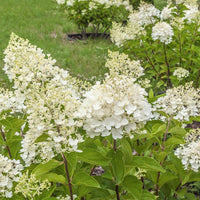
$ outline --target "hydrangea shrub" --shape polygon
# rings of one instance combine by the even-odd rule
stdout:
[[[193,200],[197,199],[194,193],[189,191],[191,183],[200,181],[200,133],[199,129],[194,130],[188,125],[194,120],[200,121],[200,87],[191,82],[179,84],[184,77],[190,77],[191,70],[180,66],[173,72],[177,79],[163,94],[156,95],[156,88],[152,87],[152,80],[147,79],[146,70],[143,66],[144,61],[136,59],[132,60],[129,55],[115,51],[109,51],[105,67],[109,70],[102,81],[97,81],[92,85],[71,76],[67,71],[56,66],[56,61],[49,55],[45,55],[41,49],[12,33],[9,44],[5,51],[4,70],[13,85],[12,91],[0,89],[0,196],[2,200],[6,199],[57,200],[95,200],[99,199],[156,200],[176,199],[181,200]],[[135,26],[138,36],[147,34],[142,26],[150,27],[150,41],[160,43],[166,47],[172,43],[175,36],[171,23],[165,26],[167,22],[158,22],[159,11],[151,5],[138,10],[152,16],[141,18]],[[153,33],[151,25],[152,21],[161,28]],[[170,28],[168,32],[164,31],[161,27]],[[185,7],[181,3],[177,5]]]
[[[200,14],[197,1],[193,0],[194,1],[181,0],[183,1],[168,1],[168,3],[162,10],[158,10],[154,5],[142,2],[137,10],[133,10],[129,16],[129,20],[125,26],[119,23],[114,22],[111,31],[111,39],[121,51],[125,52],[133,59],[140,59],[143,68],[144,66],[146,78],[151,79],[152,86],[157,89],[157,93],[164,91],[169,88],[183,84],[188,81],[193,81],[193,86],[198,88],[200,75],[199,66],[199,28],[200,30],[199,18]]]

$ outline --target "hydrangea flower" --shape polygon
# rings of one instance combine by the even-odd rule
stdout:
[[[7,110],[11,110],[13,112],[20,112],[25,108],[24,101],[25,100],[24,95],[20,93],[17,91],[11,91],[1,88],[0,91],[0,114],[3,111]]]
[[[129,133],[139,128],[148,121],[151,117],[151,106],[145,97],[147,95],[144,89],[139,85],[135,83],[133,79],[126,76],[119,75],[114,77],[110,76],[107,76],[104,83],[100,84],[99,82],[94,85],[90,91],[86,92],[84,100],[76,116],[83,119],[84,126],[82,127],[86,130],[88,137],[94,137],[99,135],[104,136],[112,135],[113,139],[122,138],[124,134]]]
[[[165,6],[161,12],[160,17],[160,18],[163,22],[163,20],[171,19],[172,17],[172,13],[173,7],[170,7],[168,4],[166,7]]]
[[[126,54],[117,52],[108,51],[108,57],[106,62],[105,67],[109,68],[109,71],[112,76],[119,75],[119,74],[122,75],[128,76],[136,79],[144,75],[143,71],[145,70],[140,66],[140,61],[131,60]]]
[[[165,96],[158,98],[158,99],[154,104],[154,108],[158,110],[159,111],[163,111],[169,115],[172,116],[173,114],[174,119],[176,119],[182,121],[189,121],[189,117],[192,116],[198,116],[200,113],[200,88],[196,88],[198,89],[192,87],[192,82],[188,83],[184,86],[180,86],[170,89],[167,90]]]
[[[19,179],[18,183],[15,188],[15,193],[22,193],[22,195],[26,198],[30,197],[33,200],[36,195],[40,195],[44,190],[48,190],[52,184],[47,180],[42,181],[37,179],[36,178],[34,174],[30,174],[29,176],[29,171],[25,172],[27,173],[22,174],[22,175]]]
[[[183,80],[181,79],[185,78],[189,76],[189,71],[183,68],[180,67],[176,69],[173,74],[175,76],[180,80]]]
[[[129,20],[127,24],[127,26],[123,26],[122,24],[114,22],[112,24],[112,29],[110,30],[111,40],[113,42],[118,46],[123,46],[123,43],[129,40],[134,40],[141,35],[145,35],[145,33],[144,28],[137,23],[133,22],[132,22]],[[131,17],[130,15],[129,17]]]
[[[182,163],[185,167],[185,169],[190,169],[196,172],[198,172],[198,170],[200,166],[200,140],[196,141],[193,141],[190,143],[185,144],[187,145],[182,145],[178,148],[176,149],[175,154],[177,157],[181,159]]]
[[[80,87],[80,83],[69,75],[67,71],[54,66],[55,62],[50,55],[46,55],[42,53],[42,50],[30,44],[28,40],[25,40],[12,33],[9,44],[5,52],[6,55],[5,60],[5,65],[4,70],[11,80],[13,80],[15,92],[21,94],[24,98],[24,106],[23,110],[27,115],[27,119],[29,128],[22,141],[21,155],[28,167],[33,162],[37,163],[43,161],[47,161],[51,159],[56,155],[62,152],[78,151],[78,143],[83,141],[83,137],[77,133],[77,122],[75,122],[73,114],[77,111],[81,96]],[[43,136],[47,139],[36,143],[36,139]]]
[[[160,16],[160,10],[156,8],[155,7],[154,5],[143,2],[142,2],[139,7],[139,8],[138,12],[135,13],[137,17],[137,19],[139,19],[138,23],[142,26],[146,26],[150,24],[152,24],[156,22],[156,18],[159,18]]]
[[[98,82],[87,91],[84,95],[84,99],[76,115],[78,118],[83,120],[83,127],[89,137],[94,137],[100,135],[105,136],[112,135],[113,139],[122,138],[124,134],[132,135],[133,138],[133,133],[136,129],[141,127],[152,117],[151,110],[151,104],[149,104],[146,98],[147,94],[143,88],[138,84],[134,83],[136,79],[143,75],[143,69],[138,61],[131,61],[126,54],[119,54],[119,52],[113,52],[109,51],[108,59],[106,63],[106,67],[108,67],[110,71],[109,75],[107,74],[103,83]]]
[[[159,22],[155,24],[152,29],[152,38],[155,42],[155,40],[159,40],[163,43],[167,44],[171,43],[172,39],[173,34],[174,36],[173,28],[170,26],[171,25],[165,22]]]
[[[11,198],[13,194],[12,191],[13,186],[13,182],[18,182],[21,175],[21,171],[23,170],[23,165],[19,163],[21,162],[18,160],[13,159],[13,160],[7,158],[0,154],[0,197],[2,197]]]

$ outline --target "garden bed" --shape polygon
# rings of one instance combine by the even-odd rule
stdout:
[[[90,38],[94,39],[99,38],[109,39],[110,38],[110,34],[106,33],[88,33],[84,34],[86,35],[77,33],[75,34],[67,34],[67,39],[71,41],[82,40],[84,40]]]

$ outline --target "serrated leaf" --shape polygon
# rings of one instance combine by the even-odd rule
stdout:
[[[39,177],[45,174],[46,174],[52,170],[63,164],[63,163],[53,159],[48,162],[44,164],[40,164],[36,167],[33,169],[32,173],[35,174],[36,177]]]
[[[135,200],[141,200],[142,192],[142,182],[139,180],[134,176],[129,175],[125,177],[123,183],[123,187],[130,193],[134,196]]]
[[[116,153],[115,151],[114,157],[112,161],[112,167],[114,175],[115,180],[117,185],[118,185],[123,181],[124,173],[124,163],[122,157],[123,157],[123,153],[121,151],[117,151]]]
[[[100,188],[100,186],[96,179],[88,174],[84,172],[78,172],[80,173],[75,173],[73,179],[73,181],[72,181],[74,185],[84,185],[90,187],[95,187]]]
[[[149,94],[149,98],[154,98],[154,93],[152,89],[150,89]]]
[[[160,186],[158,187],[161,187],[166,183],[173,180],[179,178],[177,176],[169,172],[167,172],[165,173],[160,175],[159,181],[158,185]]]
[[[157,197],[148,191],[144,190],[142,192],[141,200],[156,200],[157,198]]]
[[[133,166],[141,168],[147,170],[152,171],[156,171],[165,172],[165,168],[164,170],[163,168],[157,161],[152,158],[143,156],[133,156],[133,158],[131,164]]]
[[[101,200],[104,199],[108,199],[108,198],[110,194],[107,190],[100,188],[98,188],[90,192],[91,196],[91,199],[97,199]]]
[[[171,146],[173,149],[174,144],[175,145],[183,144],[184,143],[184,139],[183,138],[179,139],[181,138],[171,137],[173,138],[169,138],[165,143],[166,148],[167,146]]]
[[[76,168],[77,164],[77,152],[70,152],[72,153],[67,153],[65,154],[67,161],[69,165],[68,164],[68,168],[69,172],[71,178],[72,177]]]
[[[80,160],[94,165],[98,165],[105,166],[109,164],[110,163],[110,159],[107,158],[102,155],[101,153],[94,149],[90,148],[87,149],[85,149],[81,154],[80,152],[77,156],[78,160]]]
[[[7,142],[8,145],[10,149],[12,157],[16,159],[19,159],[20,157],[21,142],[21,136],[20,138],[16,137],[16,139],[9,139]]]
[[[122,138],[121,141],[121,148],[124,156],[123,157],[125,164],[126,164],[130,163],[133,156],[132,149],[130,143],[125,139],[127,138]]]
[[[170,129],[169,132],[170,133],[173,135],[177,136],[175,137],[183,138],[184,137],[186,133],[185,129],[184,129],[180,127],[174,127]]]
[[[47,179],[51,182],[58,183],[64,183],[62,184],[66,183],[66,180],[64,176],[63,175],[59,175],[55,173],[46,173],[48,174],[44,174],[44,175],[40,177],[43,179]]]

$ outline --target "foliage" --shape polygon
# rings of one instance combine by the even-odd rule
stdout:
[[[132,5],[134,9],[137,9],[138,8],[141,1],[139,0],[130,0],[130,4]],[[151,0],[147,0],[143,2],[152,3],[155,1]]]
[[[195,1],[187,1],[184,3],[178,2],[176,4],[170,3],[160,11],[150,4],[144,3],[140,5],[139,10],[134,12],[129,16],[129,20],[126,26],[122,26],[119,24],[114,23],[111,32],[111,38],[114,43],[119,46],[121,51],[125,52],[135,59],[139,59],[142,65],[145,69],[145,77],[152,80],[151,81],[153,88],[157,88],[156,93],[164,91],[168,88],[182,84],[183,84],[187,81],[193,81],[193,85],[198,88],[199,84],[199,56],[199,19],[200,13],[197,5]]]
[[[84,38],[86,37],[86,34],[88,27],[91,27],[93,33],[97,34],[100,33],[107,33],[109,30],[111,26],[113,21],[120,22],[127,19],[126,18],[131,8],[128,1],[126,0],[111,1],[89,0],[65,0],[67,1],[61,0],[57,0],[57,3],[60,4],[62,9],[66,10],[68,18],[76,23]]]
[[[198,118],[200,112],[199,95],[200,90],[193,88],[190,84],[180,89],[178,87],[167,91],[166,96],[155,96],[152,89],[149,93],[147,101],[145,90],[137,83],[137,79],[144,75],[139,62],[130,60],[127,55],[116,52],[109,52],[109,58],[106,64],[110,73],[105,75],[103,82],[96,82],[93,86],[70,76],[67,71],[54,66],[55,61],[48,55],[43,54],[41,50],[13,33],[10,40],[9,45],[5,51],[5,63],[4,70],[14,85],[14,91],[1,90],[1,118],[0,122],[1,134],[2,157],[1,166],[11,163],[17,165],[14,179],[11,171],[1,168],[1,198],[20,199],[67,199],[71,200],[94,199],[161,199],[196,199],[191,190],[186,191],[189,184],[199,181],[198,158],[189,163],[184,162],[192,158],[192,154],[198,152],[198,145],[190,149],[191,138],[196,137],[194,142],[198,143],[200,133],[182,128],[186,124],[191,122],[187,120]],[[180,116],[180,102],[182,98],[184,102],[184,108],[190,113],[184,112]],[[99,165],[104,169],[99,174],[94,172]],[[184,149],[191,152],[190,154],[179,153]],[[172,110],[169,104],[167,98],[173,101]],[[193,101],[188,101],[185,96],[192,96]],[[179,98],[167,97],[169,94]],[[19,97],[22,101],[16,101]],[[5,180],[4,176],[10,178]],[[5,181],[9,179],[9,184]]]
[[[102,81],[90,83],[71,76],[67,71],[56,66],[55,61],[49,54],[45,55],[41,49],[33,45],[28,41],[12,33],[8,46],[4,52],[5,56],[3,69],[14,86],[11,91],[2,88],[0,92],[0,195],[1,199],[61,200],[108,200],[115,199],[120,200],[125,199],[130,200],[190,200],[197,199],[197,190],[200,180],[199,176],[200,158],[199,146],[200,142],[200,129],[193,130],[188,126],[193,120],[200,121],[200,90],[199,86],[185,80],[181,83],[178,79],[188,76],[185,70],[189,71],[189,80],[193,69],[189,70],[182,67],[182,71],[176,72],[177,79],[170,79],[172,84],[163,94],[157,95],[157,90],[168,86],[168,79],[163,79],[163,85],[157,88],[151,87],[150,82],[154,87],[154,80],[148,81],[148,68],[142,68],[144,60],[131,60],[129,56],[123,53],[109,51],[105,66],[110,70],[104,76]],[[155,31],[149,37],[142,35],[148,41],[157,41],[165,47],[173,43],[174,33],[167,22],[160,21],[157,25],[163,28],[163,32]],[[157,19],[149,15],[144,22],[152,31],[150,22]],[[159,11],[150,5],[147,10],[152,9],[153,16],[159,16]],[[178,3],[181,8],[184,12],[185,6]],[[143,32],[140,26],[136,27],[139,32]],[[164,62],[160,56],[159,63]],[[144,88],[148,86],[148,92]],[[131,51],[134,46],[130,46]]]

